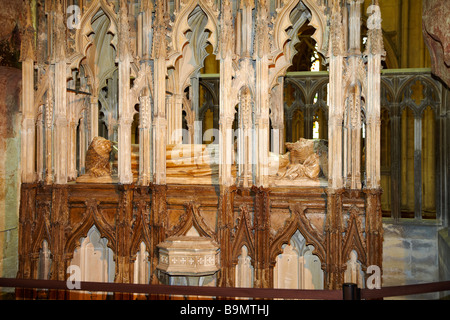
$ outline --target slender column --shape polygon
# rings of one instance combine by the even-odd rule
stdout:
[[[278,80],[278,84],[272,90],[271,100],[272,108],[272,124],[273,130],[272,135],[271,148],[272,152],[284,154],[285,150],[284,115],[284,99],[283,95],[284,83],[284,78],[279,76]]]
[[[75,180],[77,176],[76,163],[76,151],[77,129],[77,124],[73,118],[72,118],[69,124],[68,133],[69,131],[69,151],[68,149],[69,154],[68,159],[68,180]]]
[[[415,115],[414,122],[414,195],[415,193],[414,202],[415,219],[422,219],[422,118]]]
[[[84,108],[83,114],[80,120],[79,125],[79,173],[84,175],[85,171],[85,160],[87,148],[86,145],[87,145],[86,140],[86,124],[85,126],[86,118],[86,112],[87,112]]]
[[[400,207],[401,199],[401,119],[400,110],[398,105],[393,105],[391,108],[392,112],[391,119],[391,217],[397,220],[401,217]]]
[[[270,50],[269,39],[269,30],[268,5],[266,1],[258,2],[255,37],[256,41],[255,54],[256,64],[255,107],[256,122],[255,124],[257,136],[256,149],[257,164],[256,169],[256,185],[262,187],[268,187],[268,182],[269,142],[269,89],[269,79],[268,54]]]
[[[220,119],[219,128],[220,134],[219,145],[220,155],[219,172],[220,184],[226,186],[231,186],[233,183],[231,172],[231,167],[233,159],[232,131],[232,124],[234,120],[233,112],[229,97],[229,91],[231,87],[231,70],[232,66],[231,57],[227,56],[225,59],[221,59],[220,66],[220,96],[221,96],[219,108],[220,108]]]
[[[22,63],[22,116],[23,114],[21,133],[21,156],[22,178],[22,183],[29,183],[34,182],[35,178],[35,130],[34,107],[34,58],[35,54],[34,49],[34,35],[35,31],[32,25],[31,16],[31,9],[29,5],[26,6],[27,18],[26,24],[22,36],[21,55],[20,59]]]
[[[149,96],[140,97],[140,124],[139,128],[140,132],[139,147],[139,184],[144,185],[148,185],[151,181],[151,148],[152,144],[151,129],[151,102]]]
[[[367,82],[366,117],[367,126],[366,127],[366,162],[367,188],[376,189],[380,187],[381,183],[381,171],[380,164],[381,160],[380,156],[381,152],[380,141],[380,130],[381,125],[380,118],[381,74],[381,56],[384,55],[381,25],[381,13],[378,5],[370,5],[367,11],[370,15],[367,25],[369,30],[368,35],[367,56]]]
[[[37,143],[36,158],[36,162],[37,180],[39,181],[43,181],[44,179],[44,156],[45,158],[44,151],[44,130],[45,126],[44,121],[44,106],[41,106],[42,113],[37,120],[36,127],[37,125],[37,132],[36,139]]]
[[[307,104],[305,105],[304,122],[304,138],[307,139],[312,139],[313,135],[313,126],[314,118],[313,109],[313,105],[311,104]]]
[[[130,68],[131,58],[129,50],[129,31],[128,18],[127,1],[121,0],[119,12],[119,23],[120,27],[119,34],[119,65],[118,69],[119,77],[119,125],[118,129],[119,133],[118,146],[118,172],[119,182],[123,184],[131,184],[133,181],[133,175],[131,169],[131,125],[133,121],[133,111],[130,102]]]
[[[23,115],[21,135],[21,153],[22,175],[22,183],[32,183],[35,179],[35,123],[33,111],[34,105],[34,82],[33,65],[34,63],[32,59],[27,59],[22,62],[22,97]]]
[[[54,156],[55,184],[67,184],[68,142],[67,97],[67,85],[66,62],[66,29],[61,0],[56,3],[55,22],[55,42],[52,67],[54,70],[54,80],[53,84],[54,90],[54,139],[53,143],[54,151]]]
[[[239,173],[240,183],[246,188],[251,187],[253,183],[252,174],[252,164],[255,162],[253,158],[253,140],[252,103],[249,89],[246,87],[241,90],[240,97],[240,104],[239,111],[240,115],[239,120],[239,160]]]
[[[333,12],[332,17],[330,42],[331,50],[331,54],[329,58],[330,62],[329,84],[330,90],[330,95],[328,140],[329,150],[328,155],[329,171],[329,181],[328,186],[335,189],[343,187],[342,170],[342,127],[344,100],[343,91],[343,66],[344,62],[343,57],[344,53],[343,42],[343,29],[340,12]]]
[[[349,50],[350,54],[360,54],[360,48],[361,36],[360,38],[361,30],[361,11],[360,6],[365,0],[346,0],[350,4],[349,23]]]
[[[342,158],[346,158],[342,147],[342,136],[344,108],[343,81],[344,57],[346,51],[344,48],[345,43],[344,28],[341,12],[337,2],[334,2],[331,14],[330,31],[329,82],[329,90],[330,95],[329,102],[329,118],[328,143],[329,147],[328,154],[328,161],[329,167],[328,171],[327,206],[327,213],[325,226],[326,242],[326,281],[325,286],[329,289],[338,289],[342,284],[343,280],[342,241],[343,233],[342,199],[344,190],[342,174],[343,174]]]
[[[63,184],[67,183],[68,173],[67,167],[68,159],[68,124],[66,110],[66,91],[66,71],[65,60],[56,63],[55,68],[55,116],[54,139],[55,137],[54,145],[55,151],[54,155],[55,163],[55,184]]]
[[[45,146],[45,184],[53,184],[53,170],[52,166],[53,160],[52,161],[53,150],[52,146],[53,146],[53,138],[52,134],[53,120],[53,95],[52,86],[50,86],[47,92],[47,100],[45,106],[45,128],[44,132]]]
[[[197,75],[191,78],[191,90],[190,94],[191,100],[191,106],[193,111],[195,115],[194,130],[194,141],[191,143],[198,144],[202,144],[202,123],[199,118],[199,76],[197,73]]]
[[[98,136],[99,132],[98,121],[99,123],[98,117],[99,113],[98,102],[98,97],[94,96],[90,96],[90,106],[89,110],[90,114],[89,119],[90,123],[89,124],[89,144],[93,139]]]
[[[153,126],[154,168],[153,172],[154,178],[154,183],[158,185],[162,185],[166,184],[166,154],[167,132],[166,105],[166,39],[167,22],[165,19],[165,10],[164,1],[157,1],[156,5],[155,14],[154,35],[153,42],[154,76],[154,119]]]
[[[172,125],[168,131],[171,136],[169,137],[172,144],[183,144],[182,123],[182,110],[183,94],[177,94],[173,96],[172,113],[168,118],[168,119]]]

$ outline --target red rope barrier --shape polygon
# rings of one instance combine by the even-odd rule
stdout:
[[[15,278],[0,278],[0,287],[27,288],[43,289],[68,290],[131,293],[151,294],[162,295],[181,295],[186,296],[193,295],[197,296],[226,297],[244,297],[273,299],[277,298],[286,299],[336,300],[343,300],[343,295],[342,290],[308,290],[286,289],[256,288],[209,287],[193,286],[182,286],[160,285],[95,282],[79,282],[79,289],[69,289],[66,281],[48,280],[21,279]],[[379,289],[361,289],[360,294],[361,299],[379,299],[387,297],[400,296],[404,296],[450,290],[450,281],[410,285],[386,287]]]
[[[209,287],[193,286],[152,285],[144,284],[111,283],[101,282],[79,282],[80,286],[79,289],[71,289],[74,290],[108,292],[135,293],[149,294],[172,295],[183,295],[233,297],[244,297],[274,299],[272,298],[293,299],[332,300],[342,300],[342,290],[306,290],[284,289],[256,288]],[[0,278],[0,287],[30,288],[45,289],[69,290],[65,281],[49,280],[19,279],[15,278]]]

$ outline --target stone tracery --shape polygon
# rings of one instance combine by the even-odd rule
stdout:
[[[49,248],[63,266],[68,263],[77,241],[94,225],[108,237],[108,244],[115,252],[116,273],[120,281],[131,282],[144,277],[140,274],[133,277],[133,261],[150,259],[150,281],[157,282],[158,246],[179,231],[184,235],[193,225],[200,229],[198,237],[216,240],[220,249],[220,269],[217,281],[219,285],[243,284],[237,273],[252,272],[255,287],[274,287],[275,252],[298,231],[305,237],[309,247],[300,254],[317,254],[324,277],[321,287],[337,288],[342,284],[344,259],[338,252],[348,252],[367,240],[361,232],[351,232],[359,241],[348,241],[343,236],[344,205],[359,204],[368,219],[366,230],[371,231],[372,241],[380,242],[380,197],[379,145],[380,71],[382,48],[377,32],[379,18],[376,4],[370,8],[372,12],[367,52],[361,53],[358,43],[360,24],[357,13],[361,1],[348,0],[349,9],[332,0],[328,9],[320,0],[284,1],[273,12],[267,1],[220,2],[197,0],[181,1],[120,1],[94,0],[83,7],[80,28],[76,31],[74,52],[67,52],[62,2],[57,0],[51,12],[58,17],[51,23],[53,43],[49,48],[49,67],[37,66],[42,79],[37,90],[24,90],[24,112],[30,121],[24,121],[24,149],[34,154],[35,140],[44,145],[45,154],[38,153],[36,171],[33,157],[27,158],[23,171],[23,199],[37,198],[61,205],[70,219],[48,222],[64,229],[60,234],[55,227],[50,235]],[[316,153],[313,140],[302,140],[286,145],[291,155],[282,155],[285,139],[278,139],[279,147],[271,150],[269,135],[271,121],[278,130],[284,130],[284,77],[294,55],[298,30],[306,22],[314,27],[318,51],[327,57],[329,66],[328,152]],[[198,139],[195,120],[199,120],[198,91],[199,72],[205,60],[207,43],[211,44],[213,54],[220,63],[218,79],[219,103],[218,146],[207,145]],[[91,185],[88,190],[99,192],[96,200],[84,200],[88,195],[80,180],[74,185],[67,182],[77,177],[74,168],[79,168],[78,176],[88,172],[92,164],[76,158],[86,158],[88,145],[99,135],[99,120],[107,122],[108,139],[117,144],[117,184]],[[362,192],[360,162],[361,113],[367,121],[367,193]],[[34,57],[26,49],[24,53],[24,88],[34,87]],[[179,135],[172,134],[182,128],[182,110],[187,114],[191,143],[183,146]],[[76,101],[66,90],[78,81],[83,84],[75,94],[87,93],[68,114],[66,106]],[[381,265],[381,250],[364,251],[366,257],[361,257],[364,262]],[[133,119],[136,113],[139,117],[139,143],[134,147],[131,132]],[[21,275],[28,276],[35,272],[27,261],[24,245]],[[42,131],[34,136],[34,126],[37,107],[41,107]],[[349,28],[352,40],[347,47],[343,37],[344,28]],[[235,150],[232,130],[235,119],[239,133]],[[280,227],[275,231],[276,238],[269,236],[272,218]],[[21,215],[25,216],[35,209],[24,202]],[[146,232],[142,238],[134,235],[133,224]],[[41,244],[41,237],[23,239]],[[299,161],[297,156],[306,151],[308,156]],[[38,187],[36,178],[46,183]],[[361,231],[361,224],[354,224],[354,228]],[[101,111],[106,118],[98,118]],[[60,265],[59,275],[65,271]]]

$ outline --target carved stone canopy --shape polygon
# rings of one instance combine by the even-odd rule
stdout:
[[[171,276],[202,276],[213,275],[220,269],[219,262],[219,247],[212,239],[204,237],[192,236],[174,236],[167,238],[164,242],[157,245],[159,252],[159,261],[157,269]]]

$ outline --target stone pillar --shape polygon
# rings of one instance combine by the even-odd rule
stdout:
[[[422,119],[419,115],[415,115],[414,120],[414,213],[415,219],[422,219]]]
[[[36,165],[37,181],[43,181],[44,179],[44,156],[45,158],[44,151],[44,130],[45,126],[44,119],[44,106],[41,106],[41,114],[38,118],[36,123],[37,129],[36,139],[37,143],[36,144],[37,148],[36,153]]]
[[[166,185],[166,155],[167,133],[166,104],[166,55],[167,45],[166,40],[167,22],[165,16],[165,10],[164,1],[157,1],[155,12],[154,34],[153,41],[153,50],[152,50],[154,62],[154,99],[153,145],[153,167],[154,183],[158,185]]]
[[[52,157],[53,153],[52,142],[53,138],[52,134],[53,120],[53,93],[52,86],[50,86],[47,92],[47,98],[45,106],[45,127],[44,131],[45,147],[45,156],[44,154],[45,159],[44,163],[45,169],[45,176],[44,178],[45,184],[53,184],[53,168],[52,166],[53,162]]]
[[[199,76],[197,73],[197,75],[191,78],[191,83],[190,94],[192,111],[193,111],[195,115],[194,128],[194,140],[190,143],[198,144],[202,144],[202,121],[200,121],[199,114],[199,103],[200,99],[199,94]]]
[[[22,33],[21,55],[20,59],[22,63],[22,116],[21,139],[21,156],[22,178],[22,183],[30,183],[35,181],[35,129],[34,106],[34,61],[35,57],[34,46],[34,30],[31,19],[31,10],[30,5],[26,5],[26,11],[27,15],[26,24]]]
[[[79,122],[79,138],[78,136],[79,142],[79,165],[78,163],[79,170],[79,174],[85,174],[85,160],[87,148],[86,126],[86,113],[88,112],[85,108],[82,113],[82,116]]]
[[[268,55],[270,51],[269,38],[269,21],[268,6],[266,2],[260,2],[257,7],[257,11],[255,37],[256,80],[255,89],[256,87],[255,98],[255,115],[256,121],[255,126],[257,138],[255,154],[258,160],[256,167],[256,185],[262,187],[267,187],[269,174],[268,170],[269,154],[269,132],[270,128],[269,121],[269,66]]]
[[[234,183],[231,171],[231,167],[233,163],[233,152],[234,154],[232,125],[234,121],[235,107],[232,102],[231,96],[232,88],[233,70],[232,61],[235,48],[234,37],[234,28],[232,12],[232,3],[228,0],[222,2],[221,29],[219,37],[220,47],[218,58],[220,59],[220,91],[219,112],[220,116],[219,121],[219,182],[222,187],[229,187]]]
[[[152,165],[152,152],[151,154],[152,146],[152,136],[151,107],[151,103],[150,98],[147,94],[147,96],[140,96],[140,124],[139,128],[140,132],[139,145],[139,185],[148,185],[152,180],[152,171],[151,173]]]
[[[391,119],[391,217],[397,220],[401,217],[401,210],[400,206],[401,202],[401,160],[400,156],[401,148],[401,110],[397,103],[391,107],[392,112]]]
[[[89,143],[91,143],[94,138],[98,136],[99,132],[98,121],[99,123],[98,117],[99,113],[98,102],[98,97],[96,96],[91,96],[90,98],[89,111]]]
[[[245,86],[241,91],[240,95],[239,118],[239,136],[238,153],[239,157],[238,161],[239,175],[239,183],[245,188],[251,187],[253,184],[253,165],[257,159],[253,159],[254,155],[253,150],[254,144],[252,115],[253,105],[249,88]]]
[[[380,117],[381,113],[380,109],[381,85],[381,58],[384,54],[381,25],[381,16],[379,7],[376,5],[371,5],[366,12],[371,13],[367,25],[369,30],[368,34],[367,55],[367,88],[366,111],[366,167],[367,183],[366,187],[372,189],[376,189],[380,187],[381,183],[381,171],[380,167],[381,157],[380,136],[381,124]]]
[[[32,183],[35,179],[35,122],[33,108],[34,110],[34,61],[30,58],[28,58],[24,61],[22,61],[22,112],[23,118],[22,118],[21,141],[21,156],[22,178],[22,183]]]
[[[231,56],[228,55],[220,61],[220,94],[221,98],[219,103],[220,115],[219,130],[220,134],[219,143],[219,176],[220,184],[224,186],[230,186],[233,184],[233,180],[231,172],[231,166],[233,162],[233,154],[234,150],[232,142],[233,133],[232,132],[232,126],[234,119],[234,111],[230,99],[230,94],[232,79],[231,71],[232,69],[232,63]]]
[[[69,144],[68,149],[69,147],[68,154],[68,180],[71,181],[76,179],[77,177],[76,160],[76,152],[77,130],[77,123],[76,123],[74,118],[71,118],[68,129],[69,137]]]
[[[175,94],[172,98],[172,102],[169,106],[168,110],[170,110],[170,114],[167,115],[168,123],[168,133],[169,143],[174,144],[183,144],[182,119],[182,112],[183,94]]]
[[[54,80],[55,89],[54,101],[55,99],[54,112],[54,154],[55,184],[66,184],[68,180],[68,170],[67,166],[68,162],[68,131],[67,108],[66,70],[66,63],[64,59],[57,62],[54,67],[55,69],[55,75]]]
[[[119,17],[119,65],[118,69],[119,77],[119,121],[118,154],[118,172],[119,182],[123,184],[129,184],[133,183],[133,175],[131,169],[131,125],[133,121],[133,109],[130,103],[130,70],[131,56],[129,50],[129,32],[128,15],[127,2],[122,0],[120,1]]]
[[[284,78],[279,76],[278,83],[272,90],[271,100],[272,110],[272,127],[274,131],[272,133],[272,138],[271,145],[274,147],[270,150],[275,153],[284,154],[285,152],[285,143],[284,120],[284,93],[283,95],[284,87]]]
[[[330,97],[328,133],[328,142],[329,148],[328,157],[329,171],[328,186],[330,188],[337,189],[343,187],[342,170],[342,126],[344,107],[343,82],[344,52],[343,44],[344,38],[344,34],[342,22],[342,18],[340,12],[333,12],[331,19],[330,41],[329,74],[330,79],[329,82]]]

